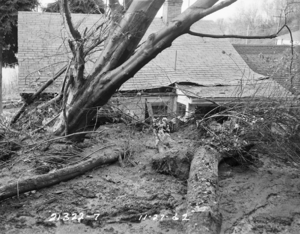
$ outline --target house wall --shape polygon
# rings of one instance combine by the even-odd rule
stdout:
[[[190,111],[189,109],[191,108],[189,107],[192,101],[192,99],[185,95],[181,90],[177,88],[176,90],[177,98],[176,102],[180,103],[186,106],[186,108],[185,112],[186,112],[185,116],[187,117]]]
[[[167,114],[169,115],[173,115],[173,114],[176,110],[176,106],[174,105],[176,97],[176,95],[175,94],[171,94],[167,96],[164,95],[166,94],[159,94],[155,96],[153,95],[148,95],[150,96],[144,95],[141,96],[137,95],[132,97],[128,96],[123,96],[113,97],[112,100],[113,104],[116,106],[125,113],[129,115],[134,116],[136,119],[141,120],[145,119],[146,109],[146,102],[147,102],[153,105],[157,104],[167,106]]]

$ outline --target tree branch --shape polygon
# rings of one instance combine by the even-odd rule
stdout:
[[[14,124],[25,110],[26,110],[26,107],[33,103],[34,100],[49,86],[58,78],[66,71],[67,67],[67,65],[60,70],[56,73],[54,77],[50,79],[34,94],[25,102],[21,108],[15,115],[12,119],[10,123],[10,125]]]
[[[253,36],[235,35],[224,35],[226,34],[220,35],[206,34],[202,33],[194,32],[190,30],[189,29],[188,34],[195,36],[201,37],[218,38],[231,38],[248,39],[272,39],[277,37],[280,32],[281,32],[284,27],[287,27],[289,29],[287,25],[284,25],[274,34],[262,36]]]
[[[69,39],[68,42],[70,49],[74,57],[75,57],[76,53],[75,47],[72,41]]]
[[[70,32],[72,36],[75,40],[80,40],[81,38],[81,36],[78,30],[74,29],[76,28],[74,27],[72,22],[71,15],[69,7],[67,0],[62,0],[63,2],[65,16]]]
[[[84,83],[84,69],[85,67],[84,52],[82,43],[76,43],[78,44],[77,47],[75,62],[75,66],[77,71],[76,77],[76,81],[78,81],[80,85]]]
[[[71,15],[69,7],[67,0],[61,0],[63,1],[63,5],[66,21],[70,32],[75,41],[75,46],[69,39],[69,45],[75,59],[75,66],[77,71],[76,82],[77,85],[82,85],[84,81],[83,77],[84,69],[84,57],[83,44],[85,40],[82,40],[81,34],[79,32],[73,25],[71,17]]]
[[[188,34],[195,36],[201,37],[218,38],[231,38],[248,39],[269,39],[276,38],[277,36],[277,34],[268,35],[264,36],[252,36],[236,35],[216,35],[208,34],[193,32],[194,31],[189,31]]]
[[[117,25],[117,27],[112,27],[113,30],[110,33],[109,37],[106,41],[105,47],[100,58],[97,60],[93,69],[90,74],[90,78],[93,79],[103,72],[106,72],[116,67],[121,64],[131,56],[156,14],[158,10],[164,2],[163,0],[151,0],[147,1],[133,1],[126,13],[126,14]],[[134,24],[134,27],[130,26]]]

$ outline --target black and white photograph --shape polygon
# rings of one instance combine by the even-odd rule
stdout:
[[[300,234],[300,0],[0,0],[0,234]]]

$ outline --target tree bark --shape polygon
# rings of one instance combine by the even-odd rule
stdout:
[[[2,37],[0,33],[0,116],[2,116],[3,110],[3,89],[2,82],[3,84],[2,70],[2,66],[3,62],[2,59],[3,59],[2,57],[3,47],[1,43],[1,42]]]
[[[15,182],[4,185],[0,187],[0,201],[10,197],[18,195],[29,191],[41,189],[65,181],[69,180],[75,177],[83,174],[87,172],[100,165],[111,163],[118,161],[121,148],[119,145],[118,148],[114,148],[114,150],[108,149],[103,150],[103,156],[99,157],[94,156],[87,160],[78,164],[67,167],[47,174],[35,176],[27,178],[23,178]]]
[[[222,217],[219,211],[217,191],[218,185],[218,165],[221,159],[221,155],[211,148],[205,146],[197,149],[193,159],[191,165],[188,183],[188,190],[187,194],[188,206],[189,221],[187,225],[187,234],[219,234],[221,229]]]

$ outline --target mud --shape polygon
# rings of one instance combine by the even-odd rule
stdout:
[[[175,234],[184,233],[186,221],[185,212],[187,186],[186,182],[171,176],[159,174],[152,169],[151,160],[157,153],[154,144],[154,138],[151,133],[144,133],[125,128],[123,125],[112,125],[104,127],[111,130],[104,134],[102,143],[86,149],[85,154],[93,152],[102,147],[104,143],[116,143],[125,139],[128,143],[128,147],[124,151],[128,157],[122,164],[118,163],[97,168],[90,172],[69,181],[51,187],[21,195],[1,202],[0,207],[0,233],[18,234],[47,233],[54,233],[63,234],[67,233],[78,234],[84,233],[91,234],[101,233],[120,234],[124,233],[167,234]],[[259,168],[247,169],[241,166],[237,167],[231,167],[226,164],[222,164],[219,169],[220,201],[220,209],[223,216],[222,234],[267,234],[271,233],[286,234],[300,233],[300,170],[292,166],[283,164],[261,154],[259,158],[261,163]],[[6,183],[9,179],[13,180],[32,173],[27,167],[15,167],[8,169],[1,169],[0,183]],[[178,143],[176,147],[181,148],[190,146],[191,140],[185,139],[186,135],[183,131],[172,135],[173,139]],[[81,213],[85,216],[79,222],[77,218],[72,221],[72,215]],[[50,219],[54,214],[61,215],[58,222]]]
[[[223,217],[222,233],[227,234],[267,234],[271,233],[282,234],[293,234],[300,233],[300,178],[299,169],[276,161],[264,155],[260,155],[260,159],[262,163],[261,167],[254,170],[239,167],[231,168],[224,164],[219,171],[220,175],[220,179],[219,183],[221,196],[220,201],[220,207]]]

